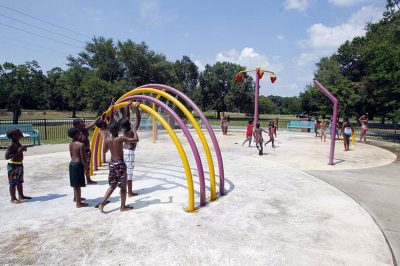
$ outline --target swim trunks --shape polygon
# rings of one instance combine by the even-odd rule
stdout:
[[[133,176],[134,166],[135,161],[135,157],[134,150],[124,149],[123,148],[124,159],[127,169],[127,180],[132,180]]]
[[[7,166],[8,174],[8,178],[10,187],[13,187],[18,185],[24,183],[23,175],[24,173],[23,163],[19,163],[9,162]]]
[[[78,187],[85,187],[85,183],[84,166],[83,164],[71,161],[69,165],[70,182],[70,186],[75,188]]]
[[[126,185],[127,173],[127,167],[124,161],[123,160],[119,160],[115,161],[111,160],[109,163],[109,177],[108,179],[110,187],[115,187],[117,186],[121,188],[122,187]]]

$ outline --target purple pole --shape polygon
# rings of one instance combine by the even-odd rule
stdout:
[[[258,70],[257,68],[256,75],[256,81],[255,96],[255,100],[254,115],[254,119],[253,126],[254,128],[258,121],[259,111],[259,83]]]
[[[190,145],[193,152],[197,167],[199,176],[200,190],[200,205],[202,206],[206,205],[205,184],[204,171],[202,165],[201,159],[197,147],[191,134],[182,120],[171,108],[164,103],[156,99],[149,96],[141,95],[133,95],[135,96],[130,96],[123,99],[119,102],[124,102],[134,100],[139,100],[148,101],[154,103],[162,108],[168,112],[174,120],[178,123],[186,137]]]
[[[213,130],[210,124],[198,106],[188,97],[184,94],[178,90],[169,86],[164,85],[160,84],[147,84],[138,88],[154,88],[163,89],[170,92],[174,93],[180,97],[197,112],[208,131],[214,147],[216,154],[218,163],[219,171],[219,176],[220,180],[219,189],[220,196],[225,195],[224,186],[224,170],[222,157],[220,148],[217,139]]]
[[[336,138],[336,130],[338,111],[339,101],[321,84],[316,80],[314,80],[315,85],[320,89],[323,94],[324,94],[330,99],[334,106],[333,107],[333,116],[332,123],[333,123],[331,127],[332,128],[331,133],[330,155],[330,156],[328,165],[334,165],[333,161],[334,159],[335,144]]]

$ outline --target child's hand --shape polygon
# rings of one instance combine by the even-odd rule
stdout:
[[[140,104],[140,101],[136,101],[135,108],[138,108]]]
[[[22,152],[27,151],[27,147],[25,146],[23,146],[19,148],[18,152]]]

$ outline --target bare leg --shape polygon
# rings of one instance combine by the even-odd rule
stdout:
[[[76,200],[76,207],[79,208],[83,207],[87,207],[89,205],[86,203],[82,203],[81,192],[81,188],[79,187],[74,187],[74,193]]]
[[[23,190],[23,184],[18,184],[17,187],[18,192],[19,196],[19,200],[29,199],[33,199],[32,198],[24,195]]]
[[[22,203],[22,201],[18,200],[16,197],[16,187],[14,186],[10,186],[9,189],[11,198],[10,202],[16,204]]]
[[[139,195],[137,194],[139,193],[134,193],[132,187],[132,180],[127,180],[128,188],[128,197],[131,197]]]
[[[97,182],[92,180],[90,176],[90,172],[89,167],[85,172],[86,179],[86,183],[89,184],[96,184]]]
[[[100,204],[99,207],[99,209],[102,213],[104,207],[107,203],[107,201],[112,194],[116,187],[117,186],[112,186],[114,187],[109,187],[108,190],[107,190],[103,200]]]
[[[126,189],[126,185],[122,185],[124,186],[121,186],[120,190],[121,204],[120,211],[126,211],[134,209],[132,208],[134,207],[128,206],[126,206],[126,195],[127,197]]]

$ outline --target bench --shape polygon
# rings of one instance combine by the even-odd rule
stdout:
[[[0,140],[9,140],[6,135],[6,132],[11,129],[18,128],[23,134],[25,138],[29,138],[33,141],[33,145],[40,145],[40,134],[38,130],[34,130],[32,126],[32,124],[0,124]]]
[[[314,122],[312,121],[306,121],[297,120],[293,121],[289,121],[288,125],[287,123],[287,127],[288,129],[292,128],[307,129],[314,129]]]

